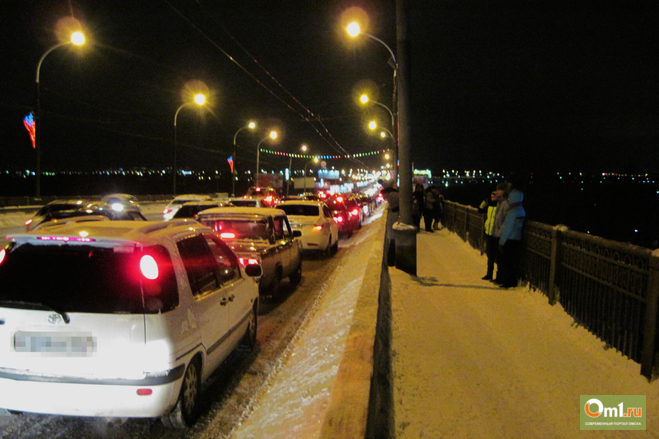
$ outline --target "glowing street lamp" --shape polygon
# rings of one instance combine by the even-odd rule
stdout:
[[[389,137],[394,141],[394,145],[396,143],[393,135],[390,131],[385,128],[381,127],[378,127],[378,125],[376,121],[370,121],[368,125],[371,130],[375,130],[379,128],[381,129],[380,135],[383,139],[387,135],[391,136]]]
[[[393,93],[392,102],[393,100],[392,108],[396,109],[396,117],[391,111],[392,119],[392,131],[397,134],[391,137],[394,139],[395,150],[394,154],[398,156],[398,123],[397,125],[398,107],[397,97],[398,83],[397,77],[399,65],[396,57],[391,49],[384,41],[368,33],[362,31],[360,25],[355,20],[347,26],[347,32],[351,37],[355,38],[361,35],[363,35],[379,43],[387,49],[391,57],[388,64],[393,68]]]
[[[260,172],[259,168],[260,154],[260,145],[266,140],[270,139],[274,140],[276,139],[278,135],[277,131],[273,130],[257,144],[257,156],[256,167],[255,182],[255,186],[258,186],[258,176]]]
[[[234,164],[232,168],[232,196],[235,196],[235,187],[236,173],[237,175],[236,168],[236,140],[238,133],[245,129],[249,129],[254,130],[256,127],[256,122],[250,121],[247,125],[242,127],[235,132],[233,140],[233,144],[234,148],[233,155],[232,159]]]
[[[70,44],[77,46],[83,45],[85,41],[85,38],[81,31],[77,31],[72,33],[70,40],[59,43],[53,46],[45,52],[39,60],[36,72],[36,80],[37,98],[36,113],[34,116],[34,129],[36,157],[37,161],[36,166],[36,197],[40,198],[41,157],[40,138],[41,119],[40,96],[40,72],[41,66],[44,60],[51,52],[60,47]]]
[[[362,94],[360,97],[360,102],[365,105],[369,103],[370,102],[383,108],[388,112],[391,118],[392,130],[395,124],[395,121],[393,112],[385,105],[379,102],[370,99],[367,94]]]
[[[193,98],[193,102],[186,102],[180,105],[177,110],[175,114],[174,121],[174,153],[173,176],[173,195],[176,195],[176,191],[177,185],[176,186],[177,168],[177,118],[179,113],[186,105],[190,105],[193,103],[199,106],[203,106],[206,101],[206,96],[198,92]]]

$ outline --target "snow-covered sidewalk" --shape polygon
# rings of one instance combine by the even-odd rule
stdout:
[[[650,383],[640,375],[640,365],[610,349],[584,328],[576,326],[560,305],[550,306],[545,296],[523,287],[504,290],[481,278],[486,272],[486,258],[445,229],[434,233],[423,232],[417,235],[417,276],[411,276],[393,267],[389,269],[392,285],[392,357],[396,438],[577,438],[589,433],[580,431],[580,395],[646,395],[647,413],[647,431],[597,431],[596,437],[659,437],[659,382]]]

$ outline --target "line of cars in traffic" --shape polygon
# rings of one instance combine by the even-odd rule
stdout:
[[[181,426],[193,424],[199,414],[199,396],[203,382],[239,345],[251,350],[256,344],[259,302],[271,297],[279,299],[281,281],[286,277],[294,288],[302,279],[302,251],[311,250],[330,255],[337,252],[340,233],[350,236],[368,213],[351,197],[309,195],[287,200],[273,197],[272,191],[261,189],[234,201],[257,199],[273,207],[237,207],[231,199],[220,201],[202,195],[179,196],[163,211],[165,221],[146,221],[135,198],[125,194],[115,194],[95,203],[76,200],[49,203],[26,223],[26,232],[9,235],[10,244],[0,252],[0,409],[62,415],[118,417],[160,417],[166,425]]]

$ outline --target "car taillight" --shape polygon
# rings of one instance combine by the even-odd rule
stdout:
[[[24,224],[27,226],[29,226],[33,221],[33,219],[31,218],[27,220]]]
[[[144,255],[140,260],[140,268],[142,275],[146,278],[150,280],[154,280],[158,278],[159,272],[158,265],[153,256],[149,255]]]
[[[335,216],[334,219],[337,223],[342,223],[344,220],[345,219],[341,216]]]
[[[356,216],[359,215],[359,209],[356,208],[354,209],[348,213],[352,216]]]
[[[259,260],[255,258],[246,258],[240,257],[239,260],[240,262],[244,267],[248,265],[257,265],[259,264]]]
[[[167,208],[166,207],[163,211],[163,214],[167,214],[171,212],[172,212],[173,209]]]
[[[344,201],[343,197],[339,196],[337,198],[336,196],[336,201],[338,202],[342,202]]]
[[[7,250],[3,249],[1,250],[0,251],[0,265],[4,260],[6,255],[6,251]]]
[[[235,233],[231,232],[222,232],[219,236],[223,239],[235,239],[236,237]]]
[[[319,232],[323,230],[323,226],[322,224],[320,225],[316,225],[312,228],[312,232]]]
[[[266,202],[268,203],[272,203],[273,201],[273,197],[271,196],[267,196],[265,199]]]

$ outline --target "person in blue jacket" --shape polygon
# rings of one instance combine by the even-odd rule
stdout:
[[[521,276],[521,254],[522,248],[521,243],[523,226],[526,216],[525,211],[522,205],[523,197],[523,193],[517,189],[513,188],[508,195],[508,204],[506,207],[505,215],[499,239],[499,272],[502,277],[502,281],[501,288],[507,288],[516,287]]]

